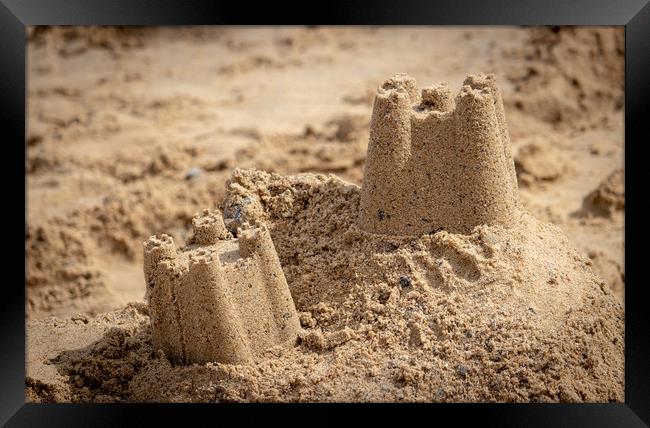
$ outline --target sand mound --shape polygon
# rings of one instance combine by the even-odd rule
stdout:
[[[304,329],[299,347],[274,350],[274,354],[245,365],[210,364],[202,366],[172,367],[166,359],[148,357],[144,363],[133,364],[144,353],[153,352],[145,322],[126,332],[124,342],[137,341],[137,347],[122,346],[112,359],[96,353],[97,343],[87,348],[63,370],[73,374],[75,399],[105,399],[106,386],[98,386],[94,377],[78,375],[90,369],[107,379],[106,367],[133,367],[119,388],[120,397],[131,400],[272,401],[316,400],[367,401],[623,401],[623,313],[619,302],[588,266],[592,263],[570,248],[566,238],[555,227],[541,223],[522,211],[516,227],[480,226],[467,236],[443,231],[418,237],[375,235],[363,231],[357,226],[361,189],[332,176],[308,174],[288,177],[251,170],[236,170],[229,182],[225,207],[226,217],[244,222],[264,222],[269,228]],[[108,340],[97,333],[99,344]]]
[[[598,187],[591,192],[584,198],[582,210],[577,214],[581,216],[589,216],[612,217],[615,213],[624,211],[625,205],[624,178],[624,169],[618,169],[614,171],[601,182]]]
[[[522,187],[533,188],[540,187],[560,179],[564,176],[569,168],[562,152],[558,149],[539,138],[536,138],[531,141],[523,141],[519,146],[514,158],[518,181]]]
[[[533,114],[538,118],[557,127],[583,130],[605,126],[611,123],[612,112],[622,110],[624,103],[624,34],[614,28],[566,27],[541,27],[532,29],[528,43],[510,54],[523,57],[527,60],[509,74],[509,79],[514,85],[516,93],[511,102],[516,109]]]
[[[137,372],[148,364],[152,353],[150,343],[151,331],[149,327],[148,309],[146,305],[136,304],[117,311],[92,318],[82,315],[74,316],[66,320],[51,317],[41,320],[28,322],[27,346],[29,350],[26,378],[26,395],[28,400],[40,402],[83,401],[118,401],[129,396],[129,383]]]
[[[570,337],[585,337],[581,317],[594,310],[586,319],[602,319],[607,324],[589,339],[601,342],[592,350],[583,349],[580,355],[599,355],[601,370],[610,363],[613,371],[601,378],[581,382],[598,384],[618,371],[618,382],[622,382],[622,342],[618,339],[622,326],[622,309],[600,280],[589,269],[590,262],[570,248],[566,239],[556,228],[540,223],[521,211],[517,227],[508,229],[497,226],[481,226],[468,236],[441,231],[418,238],[367,234],[356,226],[360,200],[360,189],[331,176],[307,175],[287,178],[256,171],[236,171],[228,187],[225,211],[239,210],[242,221],[263,221],[269,225],[298,310],[325,314],[325,323],[315,323],[321,330],[330,332],[345,328],[373,331],[371,343],[402,349],[404,356],[428,342],[422,351],[451,348],[459,353],[454,356],[470,365],[480,377],[490,378],[490,343],[498,339],[501,352],[526,355],[543,367],[542,359],[550,357],[542,344],[553,342],[564,348],[575,341]],[[509,326],[508,338],[497,338],[492,329],[501,323]],[[574,362],[563,367],[578,377],[585,365]],[[528,366],[525,377],[544,378],[543,373]],[[513,360],[498,358],[507,368]],[[621,383],[611,391],[622,394]],[[601,345],[610,350],[600,355]],[[492,399],[506,399],[503,394]]]

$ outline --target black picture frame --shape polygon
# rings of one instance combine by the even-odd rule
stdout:
[[[650,423],[649,320],[644,298],[645,288],[639,269],[644,252],[631,250],[643,240],[642,227],[634,225],[640,218],[642,195],[637,195],[645,182],[641,147],[648,139],[644,118],[650,93],[650,7],[647,0],[608,1],[604,0],[528,0],[500,1],[472,0],[438,3],[411,0],[362,2],[354,1],[293,4],[281,5],[274,2],[255,4],[229,1],[113,0],[0,0],[0,120],[5,149],[10,151],[2,168],[8,207],[4,213],[20,216],[19,205],[25,207],[25,142],[26,88],[26,25],[110,25],[255,24],[435,25],[625,25],[626,68],[625,123],[626,250],[625,404],[504,404],[362,405],[347,413],[385,418],[398,412],[400,416],[419,414],[436,423],[445,418],[455,423],[473,420],[482,424],[504,426],[646,426]],[[5,260],[6,278],[0,313],[0,423],[10,426],[120,426],[161,420],[170,423],[188,423],[187,416],[208,418],[215,423],[225,421],[224,416],[237,414],[238,423],[259,421],[258,409],[286,423],[285,409],[295,417],[297,410],[308,415],[319,411],[318,422],[331,422],[340,409],[348,409],[347,405],[293,405],[289,411],[285,406],[255,405],[172,405],[166,404],[132,405],[25,404],[25,290],[18,283],[26,278],[17,249],[23,238],[16,227],[4,229],[4,236],[10,243]],[[16,182],[23,183],[13,192]]]

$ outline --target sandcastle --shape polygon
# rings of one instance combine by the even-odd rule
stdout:
[[[222,215],[206,211],[193,219],[194,237],[178,251],[169,235],[145,241],[145,269],[154,351],[162,350],[172,361],[182,364],[214,362],[249,365],[228,367],[215,381],[226,399],[249,399],[251,395],[296,400],[323,400],[506,401],[621,401],[624,396],[623,308],[590,267],[592,262],[576,251],[558,228],[538,220],[521,206],[502,101],[492,75],[469,76],[454,100],[444,84],[416,91],[415,80],[400,74],[386,81],[376,95],[363,187],[329,174],[308,173],[286,176],[253,169],[235,169],[227,183]],[[296,345],[290,353],[269,348]],[[152,370],[154,382],[159,382],[161,372]],[[295,383],[303,388],[285,388]]]
[[[205,210],[193,219],[194,235],[187,246],[177,251],[171,236],[152,237],[144,243],[144,269],[151,315],[153,348],[164,352],[167,357],[180,364],[213,362],[238,364],[248,362],[273,346],[293,343],[301,327],[290,292],[268,230],[265,226],[255,226],[241,231],[235,239],[226,229],[221,215]]]
[[[516,220],[516,208],[518,204],[518,188],[502,100],[493,75],[478,74],[468,76],[454,101],[446,84],[425,87],[418,95],[416,80],[404,74],[397,74],[383,83],[376,95],[371,121],[370,137],[361,196],[360,227],[368,232],[389,235],[422,235],[443,229],[458,233],[469,233],[474,226],[485,224],[508,226]]]
[[[382,84],[375,98],[363,187],[347,186],[348,198],[358,194],[357,226],[371,236],[421,237],[442,230],[454,234],[468,235],[477,226],[517,226],[521,220],[517,181],[501,96],[492,75],[479,74],[468,76],[455,100],[445,84],[425,88],[418,94],[415,80],[400,73]],[[236,169],[227,188],[224,204],[228,229],[221,214],[205,211],[193,220],[194,235],[186,247],[177,252],[170,236],[151,237],[145,244],[145,274],[151,311],[154,348],[163,350],[172,360],[183,363],[221,362],[226,363],[246,363],[261,355],[270,347],[294,342],[301,328],[292,297],[266,223],[273,231],[274,217],[288,218],[312,204],[307,199],[300,204],[290,189],[256,194],[255,187],[237,182],[249,174]],[[460,261],[451,256],[456,250],[443,245],[442,251],[450,261],[450,278],[421,273],[435,287],[461,277],[476,282],[481,275],[470,272],[478,262],[473,252]],[[296,179],[300,187],[313,188],[332,179],[311,175]],[[274,207],[282,212],[267,218],[263,212]],[[278,192],[283,202],[268,201]],[[401,286],[412,281],[405,276]],[[279,249],[287,244],[280,238]]]

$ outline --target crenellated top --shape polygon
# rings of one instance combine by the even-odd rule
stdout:
[[[368,232],[393,235],[420,235],[444,228],[454,232],[469,233],[473,227],[482,224],[512,224],[518,204],[517,184],[502,100],[493,75],[480,74],[467,76],[455,99],[446,83],[428,86],[419,91],[414,79],[404,74],[398,74],[385,81],[378,90],[374,102],[361,202],[360,226]]]
[[[153,236],[144,242],[144,269],[147,282],[147,300],[150,306],[154,347],[162,350],[175,361],[185,363],[216,361],[227,363],[245,363],[259,355],[268,347],[289,343],[297,337],[300,326],[294,304],[268,229],[262,224],[239,229],[235,239],[226,229],[221,214],[205,210],[193,218],[194,234],[186,246],[177,250],[171,237],[167,235]]]
[[[225,226],[223,218],[220,213],[211,212],[210,210],[204,209],[201,213],[197,213],[192,220],[193,232],[193,236],[190,242],[193,244],[208,245],[214,244],[221,240],[226,240],[232,238],[232,236]]]
[[[408,114],[415,120],[438,119],[450,119],[452,115],[474,115],[473,109],[463,108],[465,106],[474,106],[488,110],[502,108],[502,102],[494,75],[482,73],[468,76],[464,81],[459,93],[454,98],[447,82],[427,86],[418,91],[416,80],[407,75],[400,73],[385,81],[377,91],[373,108],[374,112],[379,112],[384,120],[393,115],[401,116]]]

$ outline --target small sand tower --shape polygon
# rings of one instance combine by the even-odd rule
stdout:
[[[186,248],[176,251],[172,238],[164,234],[161,238],[152,237],[144,243],[144,268],[147,285],[147,296],[150,306],[154,349],[161,349],[176,363],[203,363],[207,362],[246,363],[272,346],[290,344],[296,340],[300,328],[300,324],[290,292],[268,230],[263,226],[241,231],[238,239],[234,239],[226,229],[221,215],[205,210],[193,220],[194,236]]]
[[[448,87],[444,84],[427,87],[418,94],[415,80],[404,74],[398,74],[383,83],[375,98],[371,122],[370,137],[361,196],[360,227],[368,232],[391,235],[421,235],[441,229],[459,233],[469,233],[475,225],[496,224],[507,226],[514,221],[518,202],[518,188],[502,100],[493,75],[472,75],[466,78],[460,92],[454,100]]]

